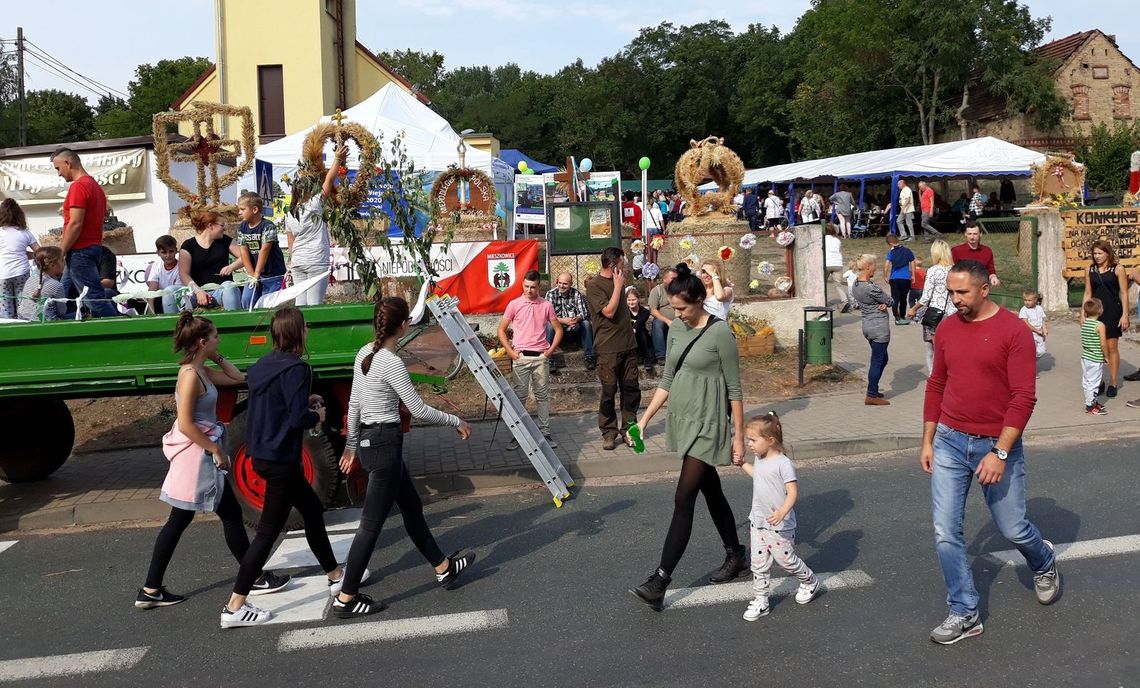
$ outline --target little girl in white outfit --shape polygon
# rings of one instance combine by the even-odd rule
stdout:
[[[782,426],[778,417],[773,411],[765,415],[751,418],[746,427],[746,440],[749,450],[755,454],[754,464],[742,463],[741,468],[753,478],[753,501],[750,515],[751,529],[751,567],[754,578],[754,596],[743,616],[746,621],[755,621],[769,612],[769,572],[773,559],[800,583],[795,599],[798,604],[808,604],[817,594],[821,586],[818,578],[794,550],[796,519],[794,508],[798,493],[795,470],[791,461],[783,452]]]

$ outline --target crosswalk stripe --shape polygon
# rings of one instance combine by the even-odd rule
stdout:
[[[150,647],[136,647],[114,650],[108,650],[0,661],[0,682],[53,677],[82,675],[99,672],[126,670],[133,668],[148,651]]]
[[[259,598],[256,605],[269,610],[274,614],[266,625],[290,624],[321,621],[325,616],[328,605],[331,599],[327,578],[323,573],[315,576],[293,577],[288,586],[279,592]]]
[[[307,540],[303,537],[288,537],[281,540],[280,544],[264,566],[265,570],[285,569],[318,566],[318,561],[308,547]],[[336,559],[341,562],[345,561],[354,536],[353,532],[329,534],[329,539]]]
[[[748,601],[753,599],[753,584],[750,575],[748,580],[738,582],[676,589],[667,591],[664,603],[665,610],[734,602]],[[832,591],[840,589],[866,587],[872,585],[875,580],[860,569],[838,572],[817,574],[824,590]],[[775,597],[794,594],[799,584],[798,579],[788,577],[773,578],[770,585],[770,596]]]
[[[285,652],[335,646],[394,641],[426,636],[445,635],[504,628],[510,625],[506,608],[432,616],[359,623],[353,623],[288,631],[281,636],[278,643],[278,651]]]
[[[0,553],[1,553],[15,545],[19,541],[0,541]]]
[[[1056,560],[1067,561],[1140,552],[1140,535],[1129,535],[1063,543],[1054,543]],[[1025,559],[1017,549],[988,553],[982,556],[1002,566],[1025,566]]]

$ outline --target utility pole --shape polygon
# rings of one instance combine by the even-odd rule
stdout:
[[[17,82],[18,122],[18,144],[21,148],[27,145],[27,129],[24,72],[24,36],[22,27],[18,27],[17,32]]]

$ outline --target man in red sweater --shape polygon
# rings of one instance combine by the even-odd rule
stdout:
[[[995,287],[1000,286],[1001,283],[996,274],[993,253],[990,247],[981,244],[981,230],[977,220],[968,220],[965,229],[965,242],[955,246],[951,249],[953,262],[957,263],[964,260],[970,260],[979,262],[987,269],[989,283]]]
[[[1052,604],[1061,594],[1062,580],[1056,568],[1053,547],[1026,517],[1025,470],[1021,436],[1035,405],[1036,358],[1033,336],[1016,315],[989,300],[989,273],[983,264],[968,260],[954,264],[947,277],[947,289],[959,313],[942,321],[935,337],[934,365],[925,392],[923,440],[919,464],[931,476],[932,507],[936,548],[948,593],[949,615],[930,635],[932,641],[944,645],[982,634],[983,627],[978,611],[979,596],[972,579],[963,527],[966,500],[972,481],[977,478],[997,529],[1021,552],[1033,572],[1036,598],[1043,605]]]

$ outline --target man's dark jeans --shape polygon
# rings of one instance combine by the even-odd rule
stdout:
[[[101,285],[99,270],[99,261],[102,256],[102,248],[99,244],[79,249],[73,249],[67,252],[65,259],[66,268],[62,281],[63,289],[68,298],[76,298],[84,287],[88,287],[87,302],[94,317],[106,317],[119,315],[113,303],[106,299],[106,288]],[[68,310],[74,312],[74,306],[69,304]]]

